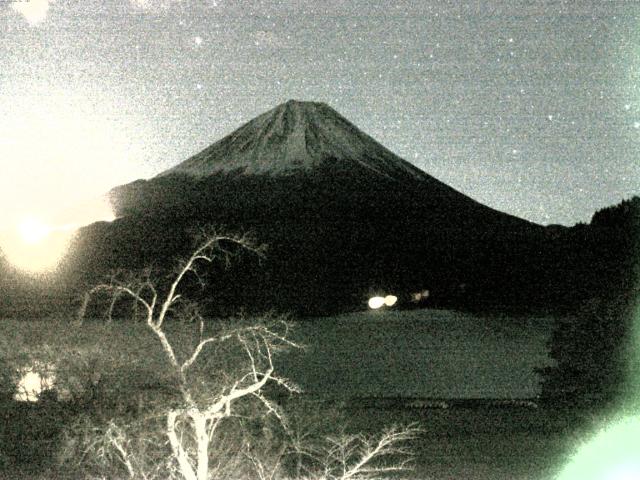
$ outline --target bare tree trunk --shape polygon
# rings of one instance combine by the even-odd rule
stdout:
[[[194,426],[195,433],[197,444],[197,480],[207,480],[208,476],[208,460],[209,437],[206,430],[206,418],[202,413],[198,412],[191,415]]]
[[[170,411],[167,416],[167,432],[174,457],[178,463],[181,472],[185,480],[199,480],[189,461],[188,455],[184,450],[176,431],[176,427],[178,412],[174,411]]]

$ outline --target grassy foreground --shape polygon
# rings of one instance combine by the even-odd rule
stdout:
[[[361,431],[395,423],[417,423],[424,433],[411,445],[415,454],[415,469],[404,478],[427,480],[549,480],[554,478],[570,456],[575,444],[579,442],[588,426],[567,414],[544,408],[474,406],[444,409],[372,408],[352,406],[349,411],[353,429]]]
[[[551,410],[520,407],[487,407],[436,409],[421,409],[362,406],[356,399],[343,406],[344,417],[349,421],[343,427],[350,432],[376,433],[393,424],[416,423],[423,432],[410,446],[415,456],[413,463],[414,470],[384,478],[419,480],[552,480],[567,461],[573,447],[582,436],[579,428],[565,416]],[[25,465],[0,471],[0,479],[33,479],[42,480],[52,478],[45,464],[42,469],[34,465]],[[327,410],[336,408],[333,403]],[[28,437],[21,440],[28,443]]]

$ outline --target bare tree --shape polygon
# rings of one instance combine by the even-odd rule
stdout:
[[[176,378],[180,401],[179,405],[166,408],[164,432],[171,448],[172,456],[182,477],[186,480],[207,480],[210,472],[209,460],[210,448],[216,429],[222,420],[234,415],[234,406],[240,399],[255,398],[269,411],[282,419],[277,406],[260,392],[268,382],[276,382],[289,391],[295,391],[297,387],[274,374],[273,355],[284,348],[299,346],[288,338],[288,325],[282,321],[269,324],[248,325],[207,334],[203,317],[193,308],[182,309],[199,325],[199,340],[186,352],[177,350],[167,334],[166,321],[182,298],[180,287],[187,276],[192,275],[199,280],[197,265],[213,262],[217,259],[227,262],[237,247],[262,256],[262,249],[245,236],[220,235],[210,231],[201,237],[192,254],[178,265],[168,285],[162,292],[148,270],[137,275],[125,274],[113,275],[107,283],[100,284],[87,291],[77,319],[82,323],[90,298],[99,292],[107,292],[112,298],[109,308],[109,317],[116,299],[128,296],[144,311],[146,324],[159,341],[167,361],[167,374]],[[189,374],[207,349],[226,342],[236,342],[244,353],[247,368],[214,394],[210,391],[196,395],[198,381]],[[121,436],[111,435],[117,442],[114,446],[129,475],[134,476],[134,463],[128,460]]]
[[[319,458],[322,468],[321,472],[310,478],[316,480],[360,480],[381,478],[386,475],[411,469],[412,452],[406,445],[409,441],[414,440],[422,431],[414,426],[407,427],[391,427],[377,436],[355,435],[344,434],[327,438],[327,444],[323,450],[323,456]]]
[[[289,453],[284,445],[275,455],[265,459],[245,453],[252,463],[257,477],[261,480],[271,480],[282,478],[280,468],[282,459],[288,454],[299,457],[300,453],[310,460],[304,467],[298,463],[294,468],[295,472],[293,478],[308,480],[370,480],[386,478],[392,475],[397,476],[401,472],[412,470],[413,453],[407,444],[418,437],[422,431],[414,425],[403,427],[393,426],[376,435],[348,434],[329,435],[322,439],[309,439],[304,443],[303,452],[298,451],[299,445],[291,445],[292,449]]]

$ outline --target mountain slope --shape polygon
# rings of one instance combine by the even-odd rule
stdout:
[[[228,209],[240,201],[245,207],[260,190],[262,198],[253,198],[253,202],[264,203],[264,196],[271,196],[269,203],[278,204],[278,195],[284,195],[283,203],[306,203],[305,208],[313,209],[315,204],[331,204],[340,211],[347,207],[339,202],[362,204],[365,200],[372,209],[379,203],[391,201],[390,208],[379,208],[379,214],[411,214],[412,221],[452,221],[466,211],[470,216],[491,217],[490,223],[496,222],[517,230],[536,228],[533,224],[487,207],[448,186],[396,155],[359,129],[332,108],[323,103],[290,100],[255,118],[199,153],[148,181],[141,180],[113,189],[110,195],[118,216],[155,210],[178,209],[191,210],[195,205],[222,204]],[[233,192],[223,195],[231,187]],[[382,198],[371,198],[373,193]]]
[[[206,176],[223,171],[239,170],[247,174],[261,174],[280,175],[302,170],[310,170],[319,167],[328,161],[338,159],[338,168],[360,168],[373,174],[399,180],[431,178],[423,172],[394,154],[357,128],[332,108],[323,103],[305,102],[291,100],[257,117],[206,149],[160,175],[185,174],[196,176]]]

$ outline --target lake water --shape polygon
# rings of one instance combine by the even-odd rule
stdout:
[[[404,396],[450,398],[531,398],[539,393],[539,379],[533,369],[550,364],[546,344],[552,329],[552,319],[547,317],[484,316],[441,310],[423,310],[399,311],[388,310],[364,312],[297,322],[294,337],[308,348],[304,351],[297,351],[280,358],[277,368],[281,374],[295,381],[308,393],[335,396]]]

